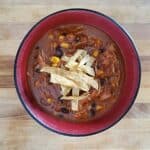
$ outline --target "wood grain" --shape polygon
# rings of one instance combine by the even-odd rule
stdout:
[[[1,5],[0,8],[0,18],[1,18],[0,22],[17,22],[21,23],[38,21],[39,19],[40,18],[49,14],[50,13],[57,11],[61,9],[65,9],[69,7],[80,7],[89,8],[89,7],[87,7],[83,4],[79,4],[77,3],[73,5],[71,4],[73,3],[67,3],[59,5],[54,3],[53,4],[50,10],[50,8],[49,5],[28,5],[28,7],[25,5]],[[119,5],[119,8],[117,5],[113,5],[110,7],[107,6],[109,5],[99,5],[98,8],[96,4],[90,4],[90,8],[91,9],[98,11],[100,11],[113,17],[123,23],[125,22],[126,23],[149,23],[150,17],[149,5],[128,5],[128,7],[124,5]],[[24,17],[24,15],[28,16],[29,17]],[[137,10],[138,8],[138,12]]]
[[[97,0],[88,1],[74,0],[59,1],[51,0],[38,0],[34,1],[28,0],[0,0],[0,150],[74,150],[97,150],[101,149],[108,150],[149,150],[150,148],[150,89],[150,28],[150,0],[108,0],[103,1]],[[27,113],[22,106],[17,95],[14,85],[13,74],[13,68],[15,56],[20,43],[23,38],[29,29],[38,21],[49,14],[62,9],[75,8],[75,7],[91,9],[102,12],[112,17],[127,29],[133,38],[137,47],[141,62],[142,70],[141,86],[134,105],[127,114],[120,122],[110,129],[102,133],[96,135],[85,137],[70,137],[59,135],[45,129],[35,122]]]
[[[0,34],[0,40],[11,40],[9,39],[17,40],[21,39],[27,32],[36,22],[29,23],[23,22],[25,23],[13,23],[15,22],[1,23],[0,21],[0,29],[1,27]],[[150,38],[150,23],[131,23],[125,24],[127,23],[122,23],[122,24],[134,38],[136,40],[149,40]],[[11,30],[11,27],[15,26],[14,30]],[[142,27],[142,31],[141,29]],[[40,20],[40,17],[39,18]]]

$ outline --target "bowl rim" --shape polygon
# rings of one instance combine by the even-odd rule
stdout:
[[[80,137],[93,135],[104,131],[110,128],[119,122],[127,113],[130,109],[134,103],[136,99],[140,87],[141,79],[141,65],[139,56],[137,50],[137,48],[133,40],[133,39],[129,33],[120,23],[116,22],[113,18],[102,13],[94,10],[82,8],[71,8],[69,9],[65,9],[58,11],[55,12],[50,14],[45,17],[44,17],[34,24],[30,29],[25,35],[22,40],[17,51],[14,63],[14,82],[17,94],[18,94],[19,99],[21,103],[24,107],[25,109],[34,120],[42,126],[47,129],[56,133],[67,136]],[[79,10],[84,11],[91,12],[104,17],[111,21],[112,22],[119,28],[121,29],[121,30],[127,37],[131,43],[134,49],[135,54],[137,57],[137,66],[139,71],[138,78],[139,80],[137,81],[138,83],[133,97],[132,97],[130,105],[128,107],[124,113],[115,121],[107,127],[101,130],[95,132],[84,134],[69,134],[55,130],[45,125],[45,124],[32,114],[32,113],[28,108],[25,103],[19,91],[19,88],[17,82],[17,74],[16,76],[17,62],[19,53],[24,42],[32,30],[39,24],[47,18],[56,14],[57,14],[68,11],[81,11]]]

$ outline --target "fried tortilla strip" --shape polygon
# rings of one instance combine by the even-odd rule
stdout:
[[[54,67],[44,67],[39,71],[44,72],[46,72],[51,74],[55,74],[65,78],[71,81],[72,80],[75,84],[76,82],[77,88],[79,88],[84,91],[89,91],[89,87],[90,88],[86,82],[83,82],[83,80],[81,80],[80,75],[81,74],[76,72],[70,71],[68,71],[60,68]],[[62,83],[65,81],[61,80],[60,80],[59,84],[63,85],[66,83]],[[71,85],[68,87],[74,87],[76,86],[71,86]],[[66,86],[68,86],[67,84]]]
[[[68,86],[61,85],[61,93],[64,97],[65,96],[71,91],[71,87],[66,87]]]
[[[94,70],[91,66],[95,60],[94,58],[89,55],[88,55],[84,56],[84,57],[80,62],[78,66],[78,70],[80,70],[92,76],[95,76],[95,74]]]
[[[60,75],[52,73],[51,75],[50,82],[54,83],[59,84],[70,87],[76,87],[77,89],[78,85],[76,83],[71,80],[68,79]]]
[[[80,92],[79,88],[72,88],[72,95],[75,96],[79,96],[79,90]]]
[[[91,68],[91,66],[95,60],[96,59],[92,57],[88,54],[86,55],[85,55],[81,61],[80,60],[79,67],[82,65],[84,65],[88,64],[88,66],[90,66]]]
[[[71,106],[73,111],[78,111],[78,100],[72,100],[71,102]],[[75,96],[79,96],[79,90],[80,92],[79,88],[72,88],[72,95]]]
[[[82,95],[80,96],[62,96],[61,99],[68,100],[74,100],[78,101],[86,98],[88,96],[86,95]]]
[[[94,81],[94,78],[87,75],[81,72],[68,71],[60,68],[55,67],[51,67],[45,66],[47,67],[43,67],[40,71],[42,72],[46,72],[52,74],[57,74],[64,77],[74,81],[78,86],[78,88],[82,89],[84,91],[88,91],[90,87],[88,86],[91,86],[96,89],[98,90],[98,83],[95,79]],[[58,83],[61,84],[61,83],[62,82]]]
[[[68,62],[70,59],[70,57],[66,56],[62,56],[61,60],[66,61],[64,62]]]
[[[78,49],[74,55],[70,57],[69,61],[66,63],[65,67],[66,67],[72,70],[74,67],[78,66],[78,63],[76,61],[79,59],[80,60],[88,53],[84,50],[80,49]]]
[[[78,111],[79,108],[78,107],[79,104],[77,103],[79,103],[78,100],[71,100],[71,109],[74,111]]]
[[[86,65],[82,65],[78,68],[81,68],[79,69],[86,73],[92,76],[96,76],[95,75],[94,69]]]
[[[80,77],[82,81],[86,83],[90,86],[91,86],[96,89],[98,90],[99,86],[98,85],[98,81],[93,79],[93,77],[91,77],[83,73],[79,73],[82,75]]]

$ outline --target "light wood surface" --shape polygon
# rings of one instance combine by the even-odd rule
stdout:
[[[113,149],[122,150],[150,150],[150,1],[148,0],[99,0],[66,0],[62,1],[48,0],[0,0],[0,150],[67,150],[99,150],[104,149],[115,150]],[[88,8],[102,12],[114,18],[127,29],[134,39],[137,46],[141,61],[142,67],[142,74],[141,87],[135,103],[129,112],[120,122],[110,129],[102,133],[86,137],[69,137],[56,134],[45,129],[38,124],[29,116],[20,103],[14,87],[13,74],[13,65],[18,46],[25,34],[38,20],[47,15],[58,10],[70,8],[78,8]]]

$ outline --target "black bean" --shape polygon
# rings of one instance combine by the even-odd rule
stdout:
[[[60,103],[63,104],[64,102],[64,100],[59,99]]]
[[[36,55],[32,58],[34,59],[37,59],[38,55]]]
[[[104,79],[100,79],[101,86],[103,86],[105,84],[106,80]]]
[[[63,118],[64,116],[61,114],[58,115],[59,118]]]
[[[62,114],[63,113],[69,113],[69,110],[67,108],[63,107],[61,109]]]
[[[62,104],[64,103],[64,100],[61,99],[62,95],[61,95],[57,97],[58,102]]]
[[[81,40],[79,36],[78,35],[75,39],[76,42],[79,42]]]
[[[46,101],[46,100],[41,98],[40,101],[41,104],[45,106],[47,106],[52,105]]]
[[[35,68],[35,72],[40,73],[40,69],[39,68]]]
[[[60,101],[62,96],[63,95],[61,95],[56,98]]]
[[[62,32],[61,35],[66,36],[68,34],[66,32]]]
[[[41,47],[38,46],[36,46],[35,49],[37,50]]]
[[[96,66],[98,68],[96,69],[101,69],[102,65],[102,64],[98,62]]]
[[[62,57],[63,56],[63,52],[60,46],[57,46],[56,49],[55,55],[59,57]]]
[[[34,71],[38,73],[40,72],[40,65],[39,64],[35,66]]]
[[[105,50],[105,48],[100,48],[100,52],[103,53]]]
[[[96,107],[96,103],[94,102],[93,101],[91,105],[94,109]]]
[[[90,114],[92,117],[95,116],[96,113],[94,109],[90,109]]]

